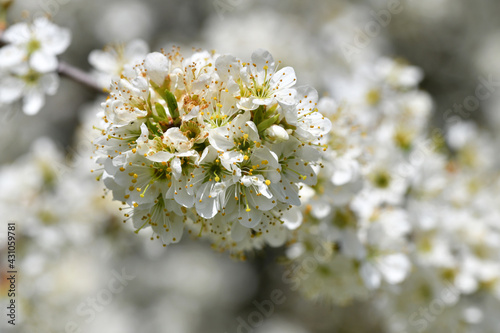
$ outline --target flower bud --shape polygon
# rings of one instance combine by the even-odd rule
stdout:
[[[286,130],[282,127],[278,125],[273,125],[271,126],[265,130],[264,134],[268,140],[272,142],[273,143],[277,143],[285,141],[289,139],[289,136]]]
[[[156,85],[162,86],[169,70],[169,61],[167,57],[163,54],[158,52],[154,52],[149,54],[148,54],[144,62],[144,66],[147,71],[149,77]]]

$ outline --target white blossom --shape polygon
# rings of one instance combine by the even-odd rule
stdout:
[[[221,56],[202,51],[184,59],[177,49],[172,54],[150,53],[130,70],[124,69],[121,76],[112,81],[109,99],[103,104],[105,127],[100,138],[94,141],[98,162],[103,165],[105,185],[113,192],[113,197],[127,204],[132,210],[124,215],[132,219],[138,231],[150,225],[165,244],[179,242],[185,225],[198,234],[208,236],[220,249],[228,248],[236,254],[245,249],[260,248],[264,241],[273,246],[281,246],[290,236],[290,230],[296,229],[302,220],[298,210],[292,208],[301,204],[299,191],[303,184],[314,185],[316,181],[316,162],[326,146],[322,136],[330,129],[329,120],[323,117],[315,107],[317,95],[312,88],[299,88],[310,95],[302,100],[294,87],[296,79],[294,72],[289,66],[280,70],[269,52],[262,50],[255,51],[249,64],[228,55]],[[286,119],[283,111],[286,107]]]

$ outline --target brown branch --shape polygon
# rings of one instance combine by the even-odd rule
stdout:
[[[82,70],[64,62],[60,61],[57,70],[58,74],[63,77],[66,77],[72,80],[90,88],[100,93],[105,93],[106,88],[98,84],[93,77],[86,72]]]

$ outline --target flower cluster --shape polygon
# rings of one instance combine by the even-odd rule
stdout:
[[[387,320],[387,330],[391,332],[407,331],[413,326],[423,327],[420,308],[438,299],[448,319],[424,324],[439,332],[440,326],[457,328],[455,322],[477,324],[489,311],[471,306],[473,297],[482,297],[480,304],[489,304],[497,310],[500,297],[499,216],[499,162],[490,143],[495,141],[494,136],[479,130],[475,124],[450,118],[445,129],[428,130],[432,103],[428,94],[418,90],[417,86],[423,75],[418,69],[399,60],[380,59],[368,68],[361,67],[348,79],[335,78],[334,90],[345,99],[341,106],[328,99],[318,105],[319,110],[332,119],[333,127],[327,137],[331,149],[323,157],[323,167],[319,172],[317,185],[303,188],[304,222],[298,232],[298,241],[287,249],[289,268],[284,276],[309,297],[339,304],[349,303],[355,299],[367,299],[377,290],[381,296],[376,302]],[[408,316],[413,313],[416,319],[408,322]],[[349,87],[349,91],[343,91],[341,87]],[[408,298],[421,301],[407,302]]]
[[[470,122],[463,122],[455,120],[448,128],[446,135],[446,144],[452,150],[449,158],[436,151],[430,152],[423,157],[407,197],[406,207],[412,227],[410,246],[414,271],[403,284],[400,293],[388,294],[385,301],[387,316],[397,315],[389,332],[399,332],[412,326],[425,327],[433,331],[438,331],[443,328],[458,330],[464,327],[480,327],[478,331],[492,331],[486,327],[497,327],[487,318],[498,310],[500,295],[500,186],[499,162],[490,144],[495,139],[492,135],[480,131],[476,125]],[[440,303],[441,308],[438,312],[431,308],[431,315],[443,313],[440,321],[422,324],[423,317],[416,304],[405,304],[408,298],[421,300],[422,304]],[[413,322],[407,323],[407,313],[417,313]]]
[[[120,78],[112,82],[108,99],[103,105],[103,118],[106,124],[101,137],[94,141],[98,163],[104,166],[103,179],[106,186],[112,190],[114,199],[122,201],[130,207],[125,216],[131,218],[137,230],[150,226],[164,244],[179,242],[186,224],[192,233],[209,237],[217,248],[236,251],[259,247],[265,242],[275,246],[283,245],[288,236],[287,230],[296,228],[301,222],[299,191],[302,185],[316,184],[317,160],[326,148],[323,136],[331,129],[331,122],[317,110],[318,93],[311,87],[295,87],[296,77],[292,67],[281,68],[268,51],[260,50],[253,53],[250,62],[244,62],[232,56],[197,52],[185,59],[175,48],[173,54],[149,53],[143,62],[131,68],[126,67]]]
[[[300,263],[307,258],[315,258],[315,252],[326,253],[317,260],[317,266],[310,278],[303,281],[302,290],[310,297],[323,298],[340,303],[369,296],[369,292],[380,288],[384,283],[393,284],[402,282],[411,270],[411,264],[408,254],[408,237],[411,230],[409,215],[404,205],[406,196],[417,171],[412,159],[426,147],[425,126],[432,107],[430,97],[416,88],[422,75],[418,69],[398,61],[382,58],[372,66],[359,69],[348,79],[336,78],[334,91],[343,96],[343,104],[339,105],[326,98],[319,106],[320,111],[332,118],[333,127],[328,136],[330,150],[324,156],[324,167],[318,175],[318,185],[303,190],[305,217],[305,223],[299,230],[299,241],[288,250],[292,266],[289,278],[294,279],[302,274]]]
[[[71,36],[69,30],[57,26],[44,17],[39,17],[31,23],[18,23],[9,27],[1,36],[2,42],[7,44],[0,49],[0,84],[2,88],[0,95],[0,104],[11,104],[21,99],[23,100],[23,112],[29,115],[37,114],[45,102],[45,95],[55,95],[59,85],[59,77],[56,72],[58,65],[57,55],[63,53],[70,44]]]
[[[23,8],[6,13],[13,0],[0,0],[0,109],[12,104],[30,115],[39,112],[46,96],[56,93],[61,75],[83,84],[100,95],[79,115],[84,131],[76,130],[72,112],[59,113],[57,123],[45,113],[35,117],[18,117],[2,128],[0,165],[0,181],[0,214],[16,224],[20,265],[26,268],[19,288],[26,291],[16,302],[26,315],[18,319],[23,331],[61,331],[70,327],[83,332],[101,331],[109,326],[122,333],[143,330],[142,321],[135,322],[130,312],[149,319],[149,331],[220,331],[235,318],[218,315],[234,308],[243,309],[236,331],[300,331],[335,330],[400,332],[498,332],[500,303],[500,155],[495,154],[500,144],[500,100],[498,90],[498,34],[480,32],[485,36],[468,40],[456,32],[456,22],[476,4],[462,0],[451,8],[450,1],[422,0],[396,15],[380,1],[323,1],[310,6],[299,0],[288,0],[286,12],[278,2],[261,1],[231,9],[219,6],[206,13],[208,7],[158,1],[154,10],[175,9],[166,12],[170,28],[167,32],[150,14],[147,2],[95,7],[97,0],[81,1],[66,8],[44,6],[47,13],[69,23],[75,10],[100,22],[92,29],[83,29],[87,42],[74,44],[74,54],[84,54],[99,41],[132,40],[90,52],[87,60],[94,69],[88,73],[56,58],[69,46],[70,33],[30,10],[39,8],[38,0],[15,2]],[[440,104],[458,87],[469,87],[475,65],[482,74],[474,94],[441,114],[429,94],[418,89],[424,72],[402,59],[383,58],[393,40],[403,55],[422,49],[437,51],[413,53],[412,59],[431,75],[426,82]],[[126,262],[141,268],[142,275],[91,321],[80,322],[73,314],[111,300],[100,284],[109,284],[106,273]],[[271,289],[283,291],[280,298],[273,292],[269,299],[304,304],[301,295],[329,306],[288,306],[271,318],[257,317],[247,302]],[[186,58],[175,47],[172,53],[150,52],[149,44],[137,36],[157,41],[192,36],[206,49],[228,50],[238,57],[196,50]],[[259,251],[264,265],[234,262],[205,248],[205,243],[240,258],[265,246],[284,246],[279,250]],[[268,51],[258,49],[247,62],[246,55],[258,47],[268,48],[327,96],[320,99],[314,88],[297,86],[294,70],[275,61]],[[70,86],[53,104],[72,108],[88,97]],[[475,54],[442,62],[442,39],[450,48]],[[18,11],[35,18],[31,23],[6,24]],[[183,25],[181,12],[196,17],[206,14],[203,24]],[[163,251],[161,246],[179,242],[186,233],[205,242],[185,242]],[[50,134],[58,143],[36,137],[48,134],[53,125],[66,130]],[[143,238],[161,242],[131,242],[134,229]],[[251,302],[262,315],[270,301]],[[451,74],[467,65],[472,70],[459,76]],[[13,161],[33,141],[31,152]],[[7,239],[0,236],[0,249],[7,248]],[[134,29],[122,29],[134,18]],[[154,279],[167,271],[169,279]],[[147,304],[139,310],[127,304]],[[67,156],[58,148],[64,143]],[[2,333],[10,324],[0,324]],[[8,287],[4,278],[0,290]]]

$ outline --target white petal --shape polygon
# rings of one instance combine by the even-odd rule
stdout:
[[[258,225],[262,219],[263,214],[261,210],[255,209],[251,209],[251,210],[247,212],[244,207],[240,207],[240,212],[239,217],[243,217],[242,218],[237,220],[244,226],[248,228],[252,228]]]
[[[209,131],[209,136],[208,138],[211,145],[212,146],[218,150],[225,151],[230,149],[235,145],[232,141],[225,137],[227,131],[226,127],[221,127],[216,129],[212,130]]]
[[[390,284],[396,284],[402,282],[405,278],[411,268],[411,264],[408,258],[403,254],[391,254],[393,255],[388,255],[377,260],[377,264],[386,281]]]
[[[317,90],[310,86],[303,86],[296,88],[297,94],[297,96],[298,100],[299,98],[299,103],[297,107],[304,110],[300,110],[301,114],[307,113],[311,111],[316,107],[316,103],[318,99],[318,94]]]
[[[178,127],[174,127],[169,129],[168,129],[165,135],[164,141],[167,141],[174,145],[175,148],[179,151],[184,151],[189,148],[189,141],[188,139]]]
[[[310,162],[316,161],[321,157],[321,153],[316,149],[312,147],[306,146],[303,147],[301,146],[296,147],[297,151],[296,155],[306,161],[312,161]]]
[[[290,138],[287,132],[282,126],[276,125],[272,125],[264,131],[264,134],[267,138],[269,140],[273,143],[276,143],[286,141]]]
[[[273,97],[267,98],[254,97],[251,102],[257,105],[263,105],[267,106],[273,103],[274,99]]]
[[[44,94],[35,89],[31,89],[24,95],[23,104],[23,112],[28,115],[33,115],[37,114],[42,107],[45,101],[45,99]]]
[[[154,52],[149,54],[148,54],[144,62],[144,66],[147,71],[149,77],[156,85],[162,86],[165,80],[167,73],[169,69],[169,61],[167,57],[163,54],[158,52]]]
[[[16,44],[22,44],[28,42],[31,37],[31,33],[28,24],[23,22],[24,23],[19,23],[11,26],[5,31],[2,37],[3,40],[9,43]]]
[[[372,264],[368,262],[364,262],[360,268],[360,274],[367,288],[372,290],[376,289],[380,286],[381,282],[381,276],[380,274]]]
[[[345,184],[351,181],[358,173],[358,163],[353,160],[339,159],[333,162],[334,170],[331,180],[334,185],[340,186]]]
[[[55,55],[63,53],[67,48],[70,44],[71,40],[71,34],[69,29],[62,28],[54,24],[44,17],[40,17],[35,20],[33,24],[34,25],[36,38],[40,41],[42,49],[47,53]]]
[[[59,86],[59,77],[57,74],[53,73],[49,73],[44,75],[43,75],[40,80],[40,86],[44,89],[45,93],[49,95],[53,95],[56,93]]]
[[[264,238],[269,245],[273,247],[277,247],[281,246],[285,243],[287,236],[287,229],[278,223],[275,225],[268,225],[268,227],[264,233]]]
[[[175,185],[174,192],[174,200],[181,205],[189,208],[193,206],[195,201],[195,200],[194,196],[189,194],[186,188],[186,181],[185,177],[182,177],[180,183],[178,180],[174,180],[172,186],[173,188]]]
[[[174,217],[169,219],[169,221],[167,224],[167,230],[162,228],[160,235],[162,241],[166,244],[178,243],[181,239],[183,234],[184,224],[182,220],[182,217],[174,215]]]
[[[144,58],[149,51],[149,46],[147,42],[143,40],[139,39],[137,39],[130,41],[125,47],[125,55],[128,59],[133,60],[137,58]]]
[[[289,88],[295,84],[296,82],[296,77],[294,69],[291,67],[285,67],[280,70],[276,73],[273,76],[270,83],[271,87],[275,87],[280,89],[284,89]]]
[[[88,60],[91,65],[98,70],[105,73],[114,74],[115,67],[117,66],[117,62],[115,57],[111,53],[101,50],[92,50],[89,55]]]
[[[183,176],[181,175],[182,171],[181,160],[177,157],[175,157],[171,162],[171,166],[173,173],[176,177],[176,178],[180,178]]]
[[[284,227],[285,226],[290,230],[294,230],[296,229],[302,224],[303,218],[302,214],[299,208],[295,207],[292,208],[284,211],[281,217],[281,219],[284,223]]]
[[[290,169],[294,170],[296,172],[302,176],[299,176],[295,175],[296,182],[297,181],[302,182],[307,185],[314,186],[317,182],[317,175],[313,168],[306,161],[302,161],[300,162],[296,162],[290,165]],[[293,180],[294,176],[289,173]]]
[[[283,182],[272,182],[270,186],[274,195],[280,201],[295,206],[299,206],[301,203],[298,192],[298,189],[296,185],[287,183],[288,178],[284,177]],[[288,184],[287,189],[284,189],[286,184]]]
[[[195,201],[196,210],[199,215],[204,218],[208,219],[212,218],[216,215],[218,211],[217,212],[216,198],[214,197],[209,198],[211,190],[211,181],[203,184],[198,188],[197,193],[198,194]]]
[[[231,75],[236,81],[239,77],[239,71],[240,67],[235,57],[231,55],[222,55],[217,58],[215,64],[216,69],[217,67],[217,73],[223,82],[228,80]]]
[[[146,217],[149,212],[149,209],[141,209],[138,207],[137,206],[134,210],[132,217],[133,226],[135,229],[139,229],[140,228],[146,223],[146,219],[143,218]],[[148,226],[147,223],[146,226]]]
[[[476,291],[478,287],[478,282],[474,277],[472,274],[469,274],[462,272],[456,276],[455,281],[456,285],[459,290],[465,294],[470,294]]]
[[[6,77],[0,81],[0,86],[1,84],[2,89],[0,89],[0,103],[4,103],[9,104],[21,97],[25,85],[22,80],[12,77]]]
[[[296,90],[292,88],[288,89],[281,89],[275,93],[276,97],[276,98],[280,103],[285,105],[286,106],[293,105],[297,102],[295,101],[296,97]]]
[[[58,62],[57,58],[53,55],[38,51],[32,54],[30,58],[30,66],[35,70],[41,73],[45,73],[55,71],[57,68]]]
[[[0,49],[0,67],[7,68],[19,64],[23,62],[26,56],[25,50],[15,45],[10,44],[5,46]]]
[[[248,235],[250,233],[250,229],[236,222],[235,224],[234,222],[231,231],[231,237],[234,241],[238,242],[243,240],[247,234]]]
[[[341,247],[342,253],[346,256],[350,258],[361,259],[365,257],[366,253],[365,248],[359,239],[356,231],[352,229],[348,229],[342,232],[342,236],[340,240],[341,242]]]
[[[106,172],[104,172],[102,178],[104,183],[107,188],[112,190],[111,191],[113,196],[113,200],[120,201],[125,201],[125,190],[123,186],[118,185],[115,181],[113,177]]]
[[[266,66],[268,67],[267,71],[268,77],[271,75],[273,70],[274,70],[275,64],[274,60],[271,54],[267,50],[259,49],[251,55],[252,64],[249,64],[250,71],[257,75],[256,80],[260,86],[265,80],[265,72],[264,67]]]
[[[262,191],[261,190],[262,195],[257,195],[256,191],[254,189],[254,193],[250,193],[250,191],[246,191],[247,197],[250,204],[251,205],[262,211],[267,211],[271,209],[276,206],[276,202],[274,203],[272,202],[277,200],[272,200],[272,194],[270,198],[266,197]],[[267,188],[266,184],[264,186]]]

